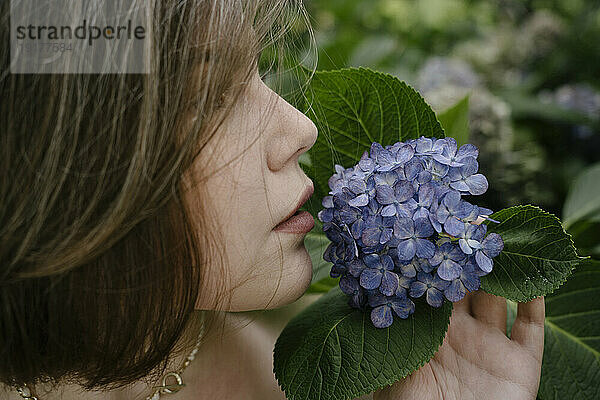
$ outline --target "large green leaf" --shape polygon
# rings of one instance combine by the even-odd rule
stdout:
[[[569,229],[576,222],[583,219],[588,219],[592,221],[600,221],[600,163],[597,163],[583,171],[576,179],[570,189],[563,210],[563,222],[565,229]]]
[[[561,288],[545,299],[546,307],[545,340],[541,380],[539,395],[542,400],[555,400],[570,399],[585,400],[600,399],[600,300],[600,261],[585,261],[573,274]]]
[[[315,73],[306,88],[305,105],[299,105],[318,127],[319,133],[316,143],[309,151],[311,162],[302,164],[304,171],[313,179],[315,186],[315,198],[322,199],[329,191],[327,180],[335,172],[334,165],[338,164],[347,168],[356,164],[365,150],[369,150],[372,143],[377,142],[385,146],[396,142],[418,137],[422,135],[430,137],[444,137],[444,132],[431,108],[427,105],[421,95],[405,83],[391,75],[373,71],[365,68],[351,68],[332,71],[320,71]],[[318,208],[312,208],[311,212],[315,215]]]
[[[504,297],[511,300],[523,302],[533,298],[551,293],[561,285],[571,273],[574,267],[582,260],[577,254],[570,235],[565,232],[559,220],[553,215],[531,205],[511,207],[492,214],[493,219],[500,221],[499,225],[488,221],[488,232],[495,232],[501,235],[504,242],[504,249],[494,260],[494,267],[491,273],[481,278],[481,288],[487,292]]]
[[[373,391],[403,378],[427,362],[435,353],[443,341],[449,322],[452,306],[451,302],[445,302],[441,308],[435,309],[418,300],[415,313],[405,320],[397,318],[390,327],[383,329],[375,328],[370,320],[369,314],[352,308],[347,304],[348,298],[338,288],[334,288],[290,321],[277,340],[274,350],[274,370],[276,378],[290,400],[351,399]]]

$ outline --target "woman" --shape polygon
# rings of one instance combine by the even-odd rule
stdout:
[[[315,143],[317,132],[313,123],[267,87],[258,74],[256,61],[263,47],[274,42],[281,56],[297,21],[307,21],[301,5],[287,1],[207,1],[156,1],[152,14],[153,40],[148,74],[10,74],[8,2],[2,2],[2,52],[0,130],[2,181],[0,185],[0,308],[0,399],[35,398],[40,400],[103,399],[284,399],[272,374],[272,347],[284,321],[269,325],[266,319],[233,312],[276,308],[296,301],[309,286],[312,266],[303,243],[304,234],[280,224],[312,193],[312,184],[299,167],[298,158]],[[376,399],[439,399],[443,398],[536,399],[543,344],[543,299],[520,305],[511,340],[505,336],[506,307],[503,300],[477,292],[456,304],[446,340],[433,360],[404,380],[372,395]]]

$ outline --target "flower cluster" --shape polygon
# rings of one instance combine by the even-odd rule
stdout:
[[[477,290],[480,285],[479,277],[489,273],[493,266],[492,258],[498,255],[504,246],[499,234],[491,233],[486,236],[487,225],[479,224],[493,212],[464,201],[462,196],[483,194],[488,188],[486,177],[478,173],[477,148],[469,143],[459,147],[453,138],[437,139],[422,137],[384,147],[378,143],[373,143],[369,152],[365,151],[357,165],[349,169],[335,165],[336,172],[329,180],[330,193],[321,202],[325,208],[318,213],[324,232],[331,241],[322,257],[333,264],[330,273],[331,277],[340,277],[339,286],[344,293],[350,296],[350,304],[355,308],[371,307],[371,320],[376,327],[383,328],[392,325],[394,314],[405,319],[416,309],[412,299],[424,296],[429,305],[440,308],[445,299],[455,302],[463,298],[467,291]]]

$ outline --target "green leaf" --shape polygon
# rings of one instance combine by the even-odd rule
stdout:
[[[279,384],[290,400],[300,399],[304,400],[351,399],[373,391],[403,378],[423,365],[433,356],[443,341],[449,322],[452,306],[451,302],[445,302],[441,308],[435,309],[420,301],[416,302],[416,311],[406,320],[396,319],[390,327],[383,329],[374,328],[370,320],[370,314],[350,307],[346,296],[338,288],[334,288],[290,321],[277,340],[274,351],[274,371]]]
[[[561,288],[545,299],[546,313],[544,353],[539,395],[542,400],[559,400],[566,399],[589,400],[600,398],[600,304],[600,261],[587,259],[573,274]]]
[[[306,293],[326,293],[339,284],[339,278],[332,278],[328,276],[316,282],[312,283],[308,289],[307,289]]]
[[[553,215],[531,205],[509,207],[490,216],[501,223],[487,222],[489,232],[499,233],[504,242],[504,249],[494,260],[494,267],[491,273],[481,278],[481,288],[487,292],[512,300],[522,302],[551,293],[561,285],[571,273],[573,269],[582,259],[577,254],[570,235],[565,232],[559,220]]]
[[[593,221],[600,221],[600,163],[596,163],[579,174],[570,188],[563,210],[563,224],[565,229],[569,229],[577,222],[583,219],[589,219]]]
[[[446,137],[451,137],[455,139],[459,146],[469,142],[469,96],[465,96],[464,98],[438,115],[438,119],[445,131]]]
[[[444,137],[444,133],[433,111],[425,102],[419,93],[403,82],[393,76],[363,68],[351,68],[332,71],[317,71],[306,88],[304,104],[300,105],[305,113],[317,126],[319,133],[316,143],[309,151],[311,165],[303,164],[303,169],[315,184],[315,198],[320,199],[329,193],[328,180],[335,171],[333,165],[338,164],[347,168],[356,165],[364,151],[369,150],[372,143],[377,142],[384,146],[424,135],[430,137]],[[315,216],[318,208],[314,208],[311,211]]]
[[[313,272],[312,283],[315,283],[329,276],[329,272],[332,264],[323,259],[323,254],[330,242],[330,241],[323,233],[316,230],[317,229],[321,230],[315,224],[315,228],[305,235],[304,244],[310,256],[313,267]]]

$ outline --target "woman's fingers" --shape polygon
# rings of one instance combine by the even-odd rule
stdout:
[[[518,304],[518,309],[517,316],[511,331],[511,339],[520,344],[531,352],[538,361],[541,361],[543,353],[544,335],[545,306],[543,297],[539,297],[529,302]]]
[[[507,315],[506,300],[501,297],[486,293],[480,290],[473,293],[471,304],[471,312],[474,318],[490,326],[496,327],[506,335],[506,325]]]

